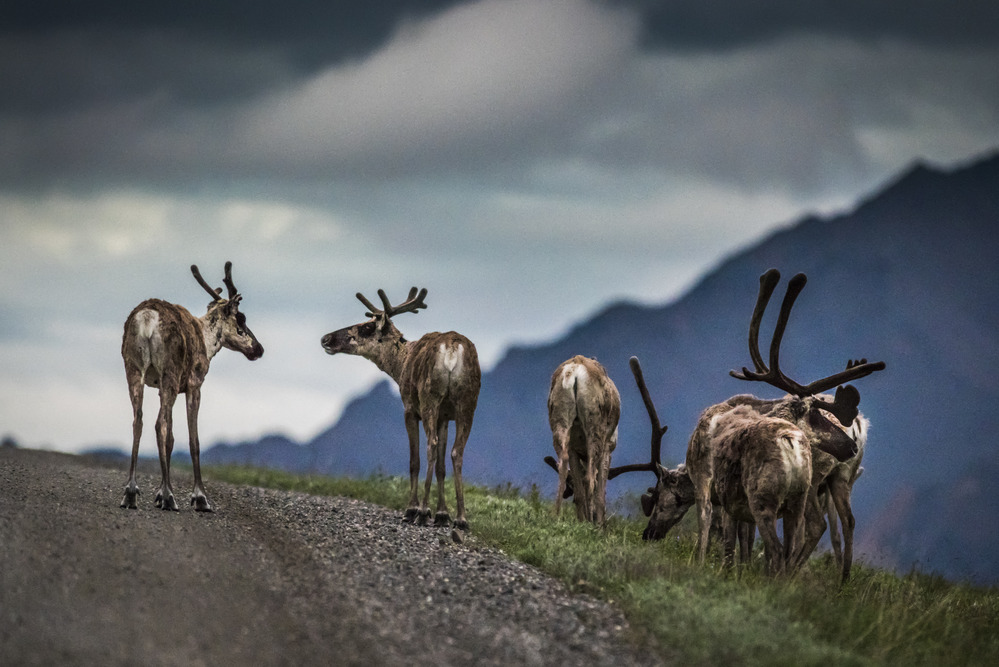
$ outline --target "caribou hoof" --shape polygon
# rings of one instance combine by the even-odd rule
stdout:
[[[466,519],[459,519],[454,522],[454,528],[461,531],[465,533],[469,532],[469,525]]]
[[[125,488],[124,494],[120,506],[122,508],[137,509],[137,499],[141,492],[137,486],[133,485],[130,485]]]
[[[419,510],[416,508],[408,508],[405,512],[403,520],[406,523],[416,523],[419,516]]]
[[[427,526],[429,522],[430,513],[429,509],[425,510],[420,510],[418,514],[417,525],[422,526]]]
[[[154,505],[159,508],[165,510],[179,511],[179,508],[172,493],[164,498],[164,496],[159,492],[156,497]]]
[[[439,512],[435,514],[434,521],[434,527],[448,527],[450,524],[450,517],[448,512]]]
[[[214,512],[213,508],[207,497],[203,495],[192,495],[190,504],[195,507],[195,510],[201,512]]]

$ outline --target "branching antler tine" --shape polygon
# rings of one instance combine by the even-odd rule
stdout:
[[[231,261],[227,261],[224,266],[224,284],[228,291],[228,299],[231,300],[237,296],[238,292],[233,282],[231,275],[232,263]]]
[[[211,288],[201,275],[197,266],[193,264],[191,266],[191,270],[196,280],[213,298],[215,301],[221,300],[219,293],[220,289],[218,290]]]
[[[802,273],[798,273],[790,280],[780,311],[772,339],[770,351],[770,372],[772,376],[768,381],[773,385],[798,396],[809,395],[806,389],[783,374],[779,364],[780,347],[791,310],[797,298],[807,282],[807,277]]]
[[[829,377],[818,380],[802,388],[804,395],[811,395],[818,394],[848,382],[864,377],[878,371],[884,370],[886,366],[885,362],[875,362],[867,363],[865,362],[849,366],[847,370],[842,371]]]
[[[768,369],[762,358],[759,349],[759,330],[762,318],[772,295],[780,279],[780,272],[773,267],[760,276],[760,289],[752,317],[749,332],[749,353],[758,373],[767,373]]]
[[[645,471],[656,473],[658,464],[656,463],[644,463],[640,464],[631,464],[615,467],[611,467],[608,472],[608,480],[613,479],[624,473],[633,472],[647,472]]]
[[[379,289],[377,293],[383,305],[383,312],[390,318],[397,313],[392,306],[387,296],[387,295],[383,289]]]
[[[382,313],[383,311],[376,308],[362,293],[358,292],[355,297],[369,310],[364,314],[368,317],[373,317],[377,315]]]
[[[749,331],[748,344],[750,355],[756,370],[752,371],[743,366],[741,373],[733,370],[729,374],[735,378],[750,381],[768,381],[771,375],[771,371],[764,362],[759,349],[759,330],[763,316],[773,293],[780,279],[780,273],[776,268],[771,268],[760,276],[760,289],[751,320]]]
[[[379,295],[386,307],[386,312],[390,318],[397,314],[405,312],[415,312],[428,306],[423,302],[429,291],[426,288],[420,289],[414,286],[411,289],[407,300],[397,306],[391,306],[383,290],[379,290]]]
[[[633,355],[629,360],[629,364],[650,418],[652,434],[651,439],[651,447],[650,464],[653,470],[661,461],[661,453],[662,439],[669,426],[662,426],[656,409],[644,379],[644,375],[637,357]]]

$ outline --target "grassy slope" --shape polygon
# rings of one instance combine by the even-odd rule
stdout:
[[[525,495],[514,489],[466,489],[467,511],[475,538],[566,582],[572,588],[613,602],[625,611],[639,641],[668,661],[679,660],[686,664],[759,664],[763,665],[846,664],[993,664],[999,654],[999,590],[974,588],[915,573],[904,577],[855,564],[851,581],[840,589],[834,563],[829,556],[814,557],[806,569],[791,581],[772,581],[763,576],[758,562],[736,574],[723,572],[717,558],[703,567],[696,565],[693,518],[689,515],[668,540],[645,544],[640,537],[644,522],[612,516],[603,532],[570,519],[554,519],[551,503],[539,498],[536,489]],[[401,510],[408,495],[408,479],[381,477],[360,480],[294,475],[267,470],[236,468],[212,468],[210,477],[236,483],[359,498]]]

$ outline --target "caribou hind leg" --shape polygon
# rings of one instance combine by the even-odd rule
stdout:
[[[128,378],[133,414],[133,425],[132,430],[133,440],[129,476],[120,505],[120,508],[137,509],[137,499],[140,493],[135,477],[138,453],[143,424],[142,419],[142,410],[144,387],[141,376],[134,372],[128,372]]]
[[[186,401],[190,448],[194,478],[194,485],[191,497],[190,504],[195,507],[196,511],[212,512],[213,508],[207,496],[202,479],[200,465],[200,447],[197,422],[200,403],[200,389],[192,389],[188,391]]]
[[[456,512],[455,527],[466,532],[469,528],[465,513],[462,470],[463,452],[470,434],[471,422],[471,416],[464,419],[456,421],[456,428],[455,441],[451,451],[453,478],[456,496]]]
[[[437,505],[434,520],[435,527],[446,527],[450,525],[451,520],[446,501],[445,486],[446,466],[446,450],[448,426],[448,420],[440,418],[440,423],[438,427],[435,451],[436,464],[435,468],[437,485]]]
[[[418,493],[420,468],[420,447],[419,426],[420,418],[414,413],[407,410],[405,416],[405,424],[409,443],[410,453],[409,475],[410,479],[410,496],[409,503],[404,515],[404,523],[418,523],[420,515],[419,497]]]
[[[161,485],[154,502],[155,506],[165,510],[179,511],[172,489],[170,478],[170,462],[174,443],[172,417],[173,406],[176,398],[176,394],[161,388],[160,395],[161,405],[160,410],[156,423],[157,442],[162,476]]]
[[[424,526],[428,524],[430,517],[429,500],[432,483],[437,461],[438,437],[437,425],[438,413],[433,409],[424,409],[421,415],[427,440],[427,465],[423,496],[417,521],[418,525]]]

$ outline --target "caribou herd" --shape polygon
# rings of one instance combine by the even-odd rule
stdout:
[[[697,508],[699,561],[704,563],[713,526],[720,524],[726,564],[733,564],[737,540],[743,562],[751,556],[755,532],[760,531],[768,574],[792,574],[809,558],[827,527],[825,513],[842,526],[843,540],[834,540],[842,581],[848,580],[852,563],[854,523],[850,500],[852,486],[859,475],[869,422],[858,410],[860,395],[854,386],[846,384],[886,368],[884,362],[848,361],[845,370],[802,386],[780,370],[780,348],[790,312],[807,279],[800,273],[789,281],[770,345],[768,364],[759,350],[759,325],[781,275],[773,268],[761,276],[759,294],[749,327],[749,354],[755,370],[730,371],[732,377],[746,381],[763,382],[788,393],[783,399],[763,400],[749,394],[738,395],[703,410],[688,445],[685,463],[670,471],[660,464],[662,428],[634,356],[630,363],[652,420],[653,438],[651,463],[611,468],[608,455],[602,471],[606,478],[632,470],[654,470],[657,484],[641,498],[642,509],[649,519],[643,538],[661,540],[692,506]],[[586,423],[576,423],[578,457],[585,460],[588,452],[603,452],[601,444],[590,444]],[[553,445],[561,458],[564,445],[556,434]],[[578,474],[572,476],[574,495],[583,478]],[[619,411],[617,394],[604,398]],[[603,518],[592,512],[584,517],[598,523]],[[562,466],[548,463],[559,470],[561,494]],[[836,388],[833,396],[822,393]],[[590,502],[584,495],[583,506]]]
[[[761,275],[759,295],[749,325],[749,354],[753,367],[729,373],[739,380],[765,383],[787,393],[782,399],[766,400],[744,393],[704,409],[691,436],[684,463],[671,470],[662,465],[660,450],[667,427],[661,424],[637,357],[629,362],[651,422],[650,462],[611,467],[611,458],[617,444],[622,398],[604,367],[594,359],[577,354],[556,367],[551,379],[547,403],[555,455],[544,459],[558,474],[554,512],[559,515],[564,498],[573,498],[577,520],[604,526],[607,481],[625,472],[654,472],[657,482],[641,499],[642,510],[649,519],[643,537],[648,540],[662,539],[692,507],[696,507],[699,561],[705,561],[711,536],[720,532],[725,563],[733,565],[738,541],[740,562],[751,558],[757,530],[761,538],[766,571],[773,576],[792,574],[808,560],[828,525],[843,582],[851,575],[854,523],[850,492],[860,473],[869,422],[858,410],[860,394],[850,383],[885,368],[884,362],[849,361],[843,370],[803,386],[786,376],[780,367],[780,347],[792,307],[807,280],[802,273],[791,278],[776,322],[767,360],[759,350],[759,331],[764,312],[781,277],[774,268]],[[323,335],[321,345],[329,355],[348,354],[366,358],[398,383],[410,452],[410,498],[403,520],[421,525],[431,524],[430,493],[435,476],[438,494],[432,524],[467,531],[462,475],[463,454],[471,429],[482,378],[474,343],[458,332],[432,333],[408,342],[391,318],[426,308],[427,290],[413,287],[404,302],[393,306],[385,292],[379,289],[380,309],[358,292],[367,320]],[[157,299],[144,300],[127,316],[121,348],[133,411],[133,441],[130,470],[120,507],[136,509],[140,493],[135,474],[142,423],[144,386],[159,389],[160,407],[155,426],[162,477],[154,506],[178,511],[169,476],[173,441],[172,409],[179,394],[185,394],[194,486],[189,503],[198,511],[213,511],[201,478],[197,421],[201,388],[213,357],[223,347],[240,352],[251,361],[262,357],[264,349],[247,326],[228,261],[224,268],[225,299],[191,265],[194,278],[211,297],[205,315],[196,317],[183,307]],[[457,512],[452,520],[445,497],[444,484],[449,421],[456,429],[450,452]],[[427,464],[422,499],[419,493],[421,421],[426,440]]]

